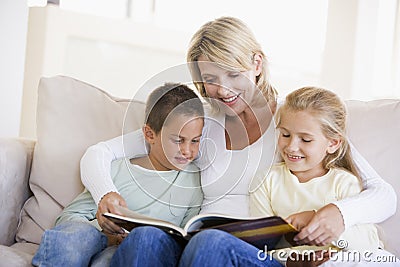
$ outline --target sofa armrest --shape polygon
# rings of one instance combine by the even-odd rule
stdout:
[[[0,245],[11,245],[15,243],[15,235],[19,220],[21,208],[22,208],[23,204],[31,194],[28,184],[35,141],[31,140],[14,138],[0,138],[0,205],[1,209],[0,222]]]

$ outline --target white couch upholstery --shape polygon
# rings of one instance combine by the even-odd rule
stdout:
[[[41,238],[44,229],[51,228],[57,215],[83,188],[79,174],[79,160],[88,146],[140,127],[143,120],[144,106],[143,102],[120,99],[111,96],[103,91],[83,82],[67,77],[58,76],[50,78],[43,78],[39,85],[38,94],[37,127],[37,140],[0,139],[0,205],[2,213],[0,217],[0,266],[28,266]],[[350,137],[355,146],[385,180],[392,184],[398,194],[400,191],[400,169],[396,168],[397,155],[400,150],[400,100],[377,100],[368,102],[348,101]],[[400,221],[400,213],[396,212],[394,216],[380,224],[385,233],[383,239],[388,250],[400,257],[400,230],[397,226]],[[125,120],[128,124],[124,124],[124,116],[129,104],[132,105]]]

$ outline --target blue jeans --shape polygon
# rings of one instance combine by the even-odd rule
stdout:
[[[51,266],[88,266],[92,258],[97,254],[103,251],[107,246],[107,237],[93,226],[88,223],[82,222],[71,222],[73,221],[60,224],[51,229],[44,232],[39,248],[32,260],[32,265],[44,267]]]
[[[184,250],[179,263],[180,267],[195,266],[256,266],[281,267],[282,265],[277,261],[262,252],[261,254],[259,249],[225,232],[218,230],[205,230],[195,235],[189,242]]]
[[[126,267],[131,266],[177,266],[183,249],[184,244],[175,239],[173,236],[155,227],[147,226],[135,228],[121,243],[112,257],[110,266],[122,266]]]
[[[217,230],[207,230],[197,234],[191,239],[187,245],[179,241],[172,236],[157,228],[149,226],[135,228],[124,240],[120,245],[114,255],[111,261],[111,266],[179,266],[183,267],[190,266],[258,266],[277,267],[281,267],[281,264],[263,253],[259,254],[259,249],[227,233]],[[262,258],[260,261],[259,256]]]

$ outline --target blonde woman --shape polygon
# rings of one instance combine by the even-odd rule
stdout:
[[[274,162],[275,148],[275,138],[273,118],[277,105],[277,93],[268,81],[267,58],[251,31],[241,20],[230,17],[221,17],[203,25],[193,36],[187,53],[187,59],[194,83],[199,92],[211,104],[205,121],[199,157],[195,162],[201,170],[202,185],[204,196],[201,213],[220,213],[248,217],[249,193],[258,186],[250,187],[251,181],[258,169],[266,169]],[[312,244],[325,244],[338,237],[346,228],[358,223],[380,222],[392,215],[396,209],[396,198],[393,188],[382,179],[354,149],[353,154],[363,180],[364,190],[356,196],[327,204],[319,210],[297,236],[300,241]],[[138,131],[124,136],[124,141],[131,144],[124,149],[122,137],[99,143],[89,148],[83,157],[81,163],[82,180],[98,204],[97,218],[105,231],[117,233],[123,231],[118,227],[98,214],[106,212],[115,212],[114,205],[126,205],[110,179],[110,165],[113,160],[125,156],[131,157],[146,151],[142,137]],[[361,211],[367,209],[371,212],[367,214]]]

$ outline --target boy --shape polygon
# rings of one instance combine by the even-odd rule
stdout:
[[[200,185],[199,170],[190,163],[198,156],[199,143],[204,123],[204,111],[201,101],[191,89],[184,85],[172,83],[168,83],[153,91],[149,96],[146,105],[145,116],[145,124],[142,129],[143,136],[149,147],[149,154],[141,157],[131,159],[123,158],[113,162],[111,172],[115,185],[126,201],[128,208],[144,215],[168,221],[183,226],[187,220],[199,212],[203,197]],[[107,247],[107,238],[95,219],[97,206],[89,192],[85,189],[73,202],[66,207],[56,221],[56,226],[52,229],[45,231],[39,248],[32,261],[33,266],[86,266]]]

